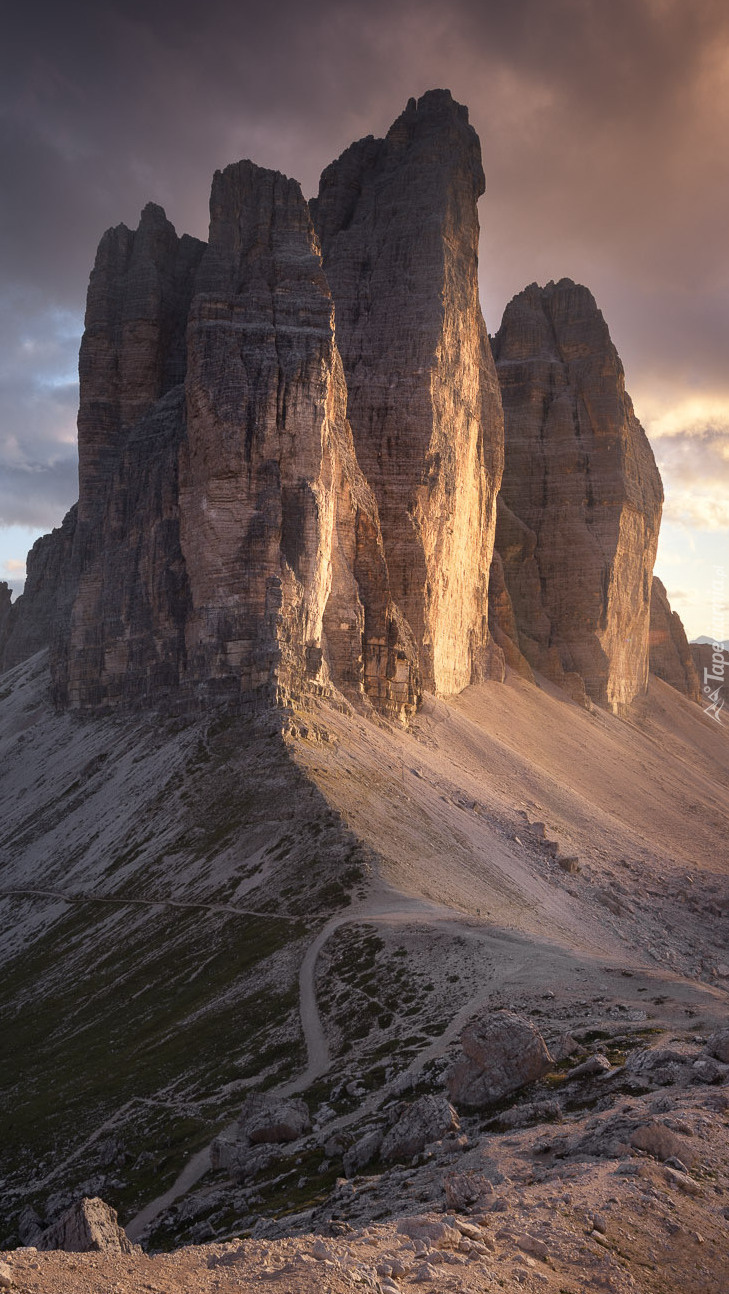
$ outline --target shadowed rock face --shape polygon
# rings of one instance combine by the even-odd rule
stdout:
[[[478,221],[476,203],[485,186],[478,137],[468,122],[468,112],[445,91],[430,91],[417,102],[413,99],[382,141],[370,137],[355,143],[323,173],[318,197],[311,205],[336,309],[337,338],[349,392],[348,412],[359,462],[377,498],[393,594],[415,632],[426,688],[452,694],[488,671],[487,582],[493,543],[496,498],[502,470],[502,418],[497,379],[478,299],[477,270]]]
[[[402,718],[414,708],[419,692],[413,636],[392,600],[374,496],[357,465],[346,415],[346,389],[333,331],[333,309],[307,207],[296,182],[244,162],[216,175],[212,192],[210,247],[177,237],[159,208],[145,208],[138,232],[116,229],[103,237],[91,283],[82,355],[79,522],[64,549],[50,536],[53,558],[64,566],[62,631],[54,634],[52,666],[55,700],[76,708],[144,702],[175,694],[183,700],[278,701],[333,679],[346,693],[368,697],[384,712]],[[38,613],[57,599],[58,580],[47,582],[31,602]]]
[[[502,501],[525,530],[518,543],[510,520],[497,539],[519,631],[519,646],[531,665],[559,681],[559,671],[580,675],[589,697],[618,711],[646,688],[651,581],[662,505],[662,487],[652,452],[625,391],[623,369],[604,320],[588,290],[567,280],[541,288],[532,284],[509,303],[494,345],[505,416],[505,462]]]
[[[182,547],[190,580],[192,608],[186,631],[190,677],[211,691],[256,693],[274,686],[285,693],[299,690],[307,678],[324,682],[328,671],[345,688],[363,689],[386,710],[406,712],[415,703],[414,645],[392,601],[374,497],[356,463],[346,412],[346,389],[334,337],[334,311],[305,201],[297,182],[244,161],[216,174],[211,197],[210,245],[202,262],[188,328],[187,441],[182,454],[180,492]]]
[[[6,581],[0,581],[0,658],[2,654],[7,635],[11,612],[12,602],[12,592],[10,587]]]
[[[161,207],[150,203],[144,209],[136,232],[122,225],[107,231],[100,242],[88,289],[84,333],[79,354],[80,404],[78,417],[80,520],[82,526],[98,517],[117,461],[124,444],[124,430],[135,425],[161,396],[184,381],[186,366],[186,325],[197,269],[206,244],[186,235],[179,238]]]
[[[73,506],[60,526],[36,541],[28,554],[26,565],[26,579],[23,593],[12,605],[7,607],[4,632],[0,631],[0,657],[4,670],[12,667],[60,638],[67,629],[70,610],[70,597],[76,586],[76,579],[72,577],[74,540],[77,526],[77,507]]]
[[[196,274],[205,244],[187,236],[179,238],[161,208],[149,203],[135,232],[119,225],[102,236],[88,290],[85,330],[80,349],[79,466],[78,519],[69,556],[64,555],[64,585],[50,649],[55,700],[75,707],[152,700],[177,687],[184,668],[184,626],[189,598],[179,543],[178,454],[185,431],[183,384],[186,366],[186,324]]]
[[[650,668],[653,673],[693,700],[698,702],[700,698],[699,678],[682,622],[677,613],[672,611],[664,585],[654,575],[652,587],[650,626]]]

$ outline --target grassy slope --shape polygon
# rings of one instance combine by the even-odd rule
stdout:
[[[4,1123],[0,1241],[11,1238],[19,1204],[42,1204],[55,1191],[97,1190],[128,1215],[172,1181],[185,1158],[230,1119],[250,1083],[280,1081],[303,1065],[304,1051],[296,1006],[298,966],[306,943],[364,874],[356,844],[290,759],[277,728],[220,719],[189,724],[157,719],[103,719],[88,723],[52,714],[45,701],[42,662],[35,661],[8,676],[0,712],[1,859],[0,1020],[4,1062],[0,1069],[0,1104],[9,1114]],[[36,887],[75,897],[72,901],[7,891]]]

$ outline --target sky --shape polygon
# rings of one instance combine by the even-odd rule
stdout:
[[[495,333],[507,301],[527,284],[568,276],[592,289],[624,363],[628,389],[654,448],[667,492],[657,569],[690,635],[729,636],[729,8],[724,0],[375,0],[314,0],[263,4],[239,0],[27,0],[4,10],[0,61],[0,577],[21,589],[26,551],[36,536],[57,525],[77,496],[75,437],[78,351],[88,277],[99,238],[110,224],[136,226],[142,206],[150,199],[163,205],[178,231],[205,237],[212,171],[244,156],[298,178],[307,197],[316,192],[320,171],[356,137],[383,134],[411,97],[444,86],[467,106],[482,143],[488,191],[481,201],[480,293],[487,325]]]

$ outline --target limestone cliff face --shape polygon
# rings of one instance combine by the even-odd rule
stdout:
[[[88,290],[85,330],[80,349],[79,466],[79,505],[72,549],[64,568],[67,627],[52,639],[51,658],[54,695],[58,703],[81,707],[154,698],[178,686],[184,667],[184,628],[188,594],[180,550],[177,493],[177,459],[185,428],[183,383],[186,369],[186,324],[196,273],[205,245],[197,239],[178,236],[162,209],[149,203],[135,232],[122,225],[106,232],[100,243]]]
[[[678,614],[671,609],[665,587],[659,579],[653,576],[650,621],[650,671],[693,700],[698,702],[700,698],[699,678],[682,622]]]
[[[78,418],[80,525],[96,521],[104,505],[112,473],[125,441],[125,429],[133,427],[161,396],[184,381],[186,365],[186,324],[197,270],[205,244],[186,235],[180,238],[160,207],[149,203],[144,209],[136,232],[122,225],[109,230],[101,239],[88,289],[84,334],[79,355],[80,403]]]
[[[478,198],[484,187],[479,144],[465,110],[443,90],[411,101],[383,140],[361,139],[325,171],[310,211],[296,182],[243,161],[215,174],[209,244],[177,235],[160,207],[146,206],[136,231],[120,226],[103,236],[91,278],[80,361],[79,502],[60,527],[31,550],[25,594],[14,607],[0,587],[0,659],[5,668],[50,642],[53,691],[57,703],[81,709],[168,700],[182,708],[216,702],[280,704],[332,686],[403,719],[417,706],[422,687],[448,695],[481,678],[501,678],[505,662],[530,680],[538,670],[587,705],[589,696],[620,711],[647,680],[650,589],[663,493],[653,457],[625,391],[622,366],[591,294],[568,281],[527,289],[510,303],[494,344],[498,376],[481,314],[477,288]],[[656,600],[665,635],[658,668],[692,683],[673,619]]]
[[[122,445],[113,460],[109,457],[110,474],[100,506],[95,526],[86,525],[74,554],[74,564],[79,563],[67,632],[53,642],[51,653],[54,695],[58,703],[83,708],[156,700],[178,689],[185,669],[184,630],[189,607],[189,590],[179,542],[178,457],[185,426],[183,387],[178,385],[150,407],[134,426],[125,428]]]
[[[366,696],[384,713],[405,718],[419,698],[415,643],[392,598],[374,497],[357,465],[346,415],[346,389],[333,331],[333,308],[306,204],[295,181],[242,162],[217,175],[212,189],[210,246],[178,238],[159,208],[146,208],[137,232],[115,229],[103,238],[89,290],[87,329],[81,349],[80,488],[78,520],[64,567],[68,614],[51,647],[55,700],[75,708],[154,702],[166,697],[183,706],[211,701],[281,701],[332,681],[352,696]]]
[[[7,636],[12,604],[12,592],[10,587],[6,581],[0,581],[0,661],[2,657]]]
[[[68,574],[71,568],[73,549],[77,523],[77,509],[75,505],[65,517],[61,526],[36,541],[28,554],[26,565],[27,574],[23,593],[7,611],[4,637],[0,634],[0,657],[3,669],[8,669],[62,637],[70,611],[68,595]]]
[[[214,694],[266,693],[273,685],[282,694],[299,691],[306,678],[324,683],[328,672],[341,686],[365,690],[383,709],[405,713],[416,703],[417,683],[412,639],[392,601],[374,497],[357,465],[346,415],[346,388],[334,337],[334,311],[306,204],[297,182],[244,161],[216,174],[211,197],[210,243],[200,267],[188,328],[187,439],[181,457],[180,504],[182,549],[190,581],[191,613],[185,628],[189,678]]]
[[[592,699],[619,711],[646,688],[651,585],[662,503],[662,487],[651,449],[625,391],[623,369],[603,318],[588,290],[565,279],[544,289],[532,284],[509,303],[494,345],[505,415],[505,464],[501,498],[516,522],[506,517],[497,540],[515,613],[521,650],[533,666],[559,680],[559,672],[579,676]]]
[[[478,298],[477,271],[478,219],[476,205],[484,186],[478,137],[468,123],[468,112],[445,91],[430,91],[417,102],[413,99],[382,141],[369,137],[353,145],[323,173],[318,197],[311,205],[336,308],[336,331],[349,393],[348,410],[359,462],[377,498],[393,595],[416,633],[425,687],[445,694],[457,691],[489,670],[488,575],[493,544],[496,499],[502,471],[502,414],[497,380]]]

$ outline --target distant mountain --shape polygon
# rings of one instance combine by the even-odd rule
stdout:
[[[692,644],[702,645],[707,644],[712,644],[716,641],[712,636],[702,635],[696,639],[692,640]],[[721,640],[721,645],[724,650],[729,650],[729,639]]]

